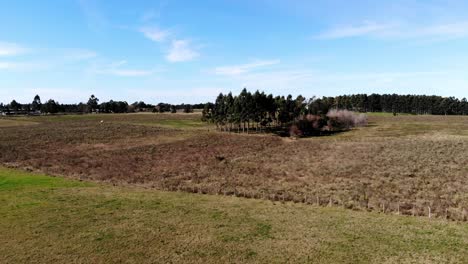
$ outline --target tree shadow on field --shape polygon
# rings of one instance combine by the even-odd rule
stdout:
[[[306,133],[301,134],[303,135],[298,136],[296,137],[300,138],[323,137],[337,135],[346,133],[347,132],[352,131],[350,130],[343,130],[339,131],[313,131]],[[292,137],[292,136],[288,129],[277,129],[279,130],[271,131],[271,132],[276,135],[282,137]]]
[[[270,134],[275,135],[281,137],[293,137],[290,132],[290,128],[286,127],[276,128],[269,127],[271,128],[263,128],[259,130],[256,130],[255,128],[247,130],[246,128],[243,132],[242,130],[236,131],[238,130],[233,130],[229,131],[229,133],[240,134],[249,134],[253,135]],[[321,137],[332,136],[346,133],[352,131],[351,128],[350,130],[330,131],[312,131],[304,133],[303,133],[299,136],[295,136],[298,138],[304,138]]]

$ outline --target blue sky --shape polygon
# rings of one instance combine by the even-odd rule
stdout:
[[[102,100],[118,100],[151,102],[192,103],[213,100],[219,92],[238,92],[244,87],[276,94],[314,96],[327,96],[355,93],[433,94],[445,96],[468,97],[468,1],[398,1],[350,1],[256,0],[160,1],[50,0],[46,1],[0,0],[0,102],[9,102],[14,98],[21,102],[30,102],[37,93],[45,100],[52,98],[64,103],[84,101],[93,93]]]

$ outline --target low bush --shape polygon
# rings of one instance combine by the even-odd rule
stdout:
[[[289,135],[293,137],[308,136],[319,135],[325,132],[336,132],[349,130],[354,127],[367,126],[367,116],[364,114],[358,114],[354,112],[346,110],[338,110],[334,109],[329,111],[326,115],[322,116],[310,114],[299,117],[291,126],[289,130]]]
[[[341,110],[333,109],[328,112],[326,116],[328,119],[327,123],[329,131],[337,131],[348,130],[354,127],[361,127],[367,125],[367,116],[364,114],[358,114],[354,112],[346,110]]]

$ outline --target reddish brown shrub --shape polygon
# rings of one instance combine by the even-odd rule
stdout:
[[[290,127],[289,134],[292,137],[299,137],[303,135],[303,133],[299,128],[297,125],[293,125]]]
[[[367,126],[367,116],[364,114],[358,114],[354,112],[346,110],[342,110],[332,109],[327,113],[328,121],[328,128],[333,131],[342,130],[348,130],[354,127]]]

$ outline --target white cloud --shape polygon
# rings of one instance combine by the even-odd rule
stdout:
[[[133,69],[123,68],[122,66],[126,65],[127,61],[123,60],[121,61],[114,62],[112,63],[107,65],[101,66],[103,65],[99,66],[95,65],[91,70],[91,72],[99,74],[103,74],[119,76],[124,77],[138,77],[149,76],[154,74],[159,70],[153,69],[149,70],[143,69]]]
[[[433,25],[428,27],[422,28],[415,32],[417,35],[424,36],[445,37],[452,38],[456,38],[467,37],[468,35],[468,21],[466,22],[462,22],[446,24]]]
[[[351,25],[332,28],[321,33],[316,36],[317,39],[335,39],[355,37],[364,37],[362,36],[385,38],[395,38],[414,39],[418,38],[429,39],[448,39],[468,37],[468,21],[464,21],[452,23],[443,23],[428,25],[413,25],[402,23],[379,23],[368,21],[366,21],[359,25]]]
[[[322,33],[317,36],[317,38],[322,39],[333,39],[353,37],[368,35],[372,35],[379,34],[387,32],[397,26],[393,24],[381,24],[369,21],[365,21],[362,25],[351,25],[333,28]]]
[[[0,71],[13,71],[20,72],[27,71],[44,70],[49,68],[52,66],[48,63],[44,62],[16,62],[4,61],[0,61]]]
[[[168,30],[163,30],[157,27],[145,27],[140,29],[140,32],[144,34],[147,38],[155,42],[162,42],[166,40],[171,34],[172,33]]]
[[[186,40],[173,40],[172,44],[166,57],[166,59],[170,62],[180,62],[189,61],[194,59],[199,56],[199,53],[193,49],[190,45],[190,41]]]
[[[28,50],[15,43],[0,42],[0,57],[5,56],[14,56],[22,54],[26,52]]]
[[[280,60],[258,60],[260,61],[255,61],[251,63],[241,65],[223,66],[215,68],[214,72],[218,75],[238,75],[249,72],[255,69],[267,66],[275,65],[280,63]]]

